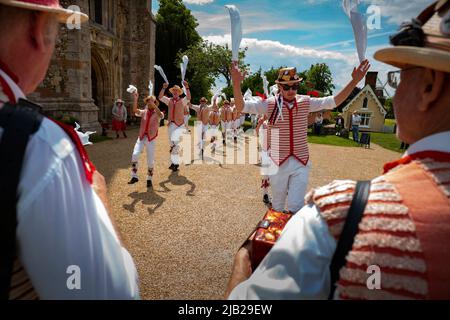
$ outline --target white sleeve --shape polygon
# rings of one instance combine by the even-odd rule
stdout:
[[[244,106],[243,113],[256,114],[266,114],[268,109],[268,100],[254,99],[250,100],[244,101],[245,105]]]
[[[160,99],[159,100],[168,106],[170,102],[170,99],[166,96],[164,96]]]
[[[321,217],[316,206],[306,206],[290,219],[278,241],[249,279],[236,287],[232,292],[229,298],[233,300],[255,300],[260,299],[264,300],[319,299],[326,299],[329,293],[330,283],[329,265],[335,250],[336,242],[329,232],[327,224]]]
[[[196,105],[191,105],[191,109],[192,109],[197,112],[199,112],[199,110],[200,106]]]
[[[335,101],[334,96],[327,96],[329,97],[317,98],[310,98],[310,112],[317,112],[323,110],[334,109],[337,107]]]
[[[48,120],[44,120],[39,131],[33,136],[27,148],[19,189],[22,195],[18,203],[18,221],[17,236],[19,247],[19,256],[27,272],[34,287],[41,299],[139,299],[138,281],[136,269],[132,259],[126,249],[122,247],[103,204],[86,179],[81,159],[70,140],[62,130]],[[70,275],[66,272],[70,266],[78,266],[80,271],[80,289],[70,290],[67,285]]]

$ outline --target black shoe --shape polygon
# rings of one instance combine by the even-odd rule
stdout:
[[[116,139],[119,139],[120,138],[119,134],[116,134]]]
[[[263,198],[263,202],[266,204],[270,204],[270,200],[268,194],[264,194]]]
[[[173,165],[172,171],[174,172],[178,171],[179,165]]]
[[[123,132],[124,139],[125,138],[127,138],[127,136],[125,132]]]
[[[169,168],[171,170],[173,170],[175,165],[172,163]]]
[[[134,177],[127,183],[130,184],[134,184],[139,181],[139,179]]]
[[[153,187],[152,182],[151,180],[147,180],[147,188],[152,188]]]

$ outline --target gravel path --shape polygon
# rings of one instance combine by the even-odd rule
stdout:
[[[148,192],[145,184],[146,164],[145,150],[141,156],[139,173],[141,180],[133,186],[127,184],[130,178],[130,158],[137,136],[138,129],[128,130],[128,139],[111,140],[87,147],[89,155],[107,181],[111,209],[126,246],[135,260],[139,274],[142,299],[221,299],[229,276],[234,254],[243,241],[266,211],[260,191],[259,167],[255,165],[195,165],[181,166],[179,174],[174,174],[169,170],[167,129],[163,127],[157,140],[154,191]],[[370,179],[380,174],[384,163],[399,158],[399,154],[372,144],[372,149],[346,148],[312,144],[310,148],[313,167],[310,178],[310,187],[320,186],[336,179]]]

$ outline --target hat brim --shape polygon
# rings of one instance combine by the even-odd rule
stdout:
[[[50,7],[42,5],[21,2],[21,1],[0,0],[0,4],[31,10],[34,10],[56,14],[60,23],[65,23],[69,21],[73,22],[75,18],[79,18],[81,23],[88,21],[89,17],[85,14],[81,12],[62,8],[63,7]]]
[[[174,91],[177,91],[179,95],[183,94],[184,93],[182,89],[171,88],[170,87],[169,92],[171,92],[173,95]]]
[[[301,78],[297,80],[286,81],[282,81],[276,80],[275,83],[278,84],[284,85],[285,84],[292,84],[299,83],[303,81],[303,78]]]
[[[377,60],[396,67],[401,68],[411,65],[423,67],[445,72],[450,73],[450,52],[431,48],[403,46],[398,46],[396,47],[381,49],[374,54],[374,58]]]

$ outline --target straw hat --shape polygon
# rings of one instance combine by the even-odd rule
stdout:
[[[278,84],[289,84],[298,83],[302,81],[303,79],[298,76],[297,71],[295,67],[292,67],[288,68],[280,68],[278,78],[275,82]]]
[[[374,58],[385,63],[401,68],[404,68],[409,65],[424,67],[450,73],[450,0],[442,0],[434,3],[428,7],[415,19],[411,22],[402,24],[401,29],[397,34],[391,37],[391,43],[394,47],[382,49],[375,53]]]
[[[174,86],[168,90],[173,94],[175,93],[173,92],[178,92],[179,95],[183,94],[183,90],[177,85]]]
[[[35,10],[57,14],[58,20],[62,23],[73,22],[74,18],[80,18],[80,22],[85,22],[89,19],[87,15],[78,11],[68,10],[70,9],[65,9],[60,5],[59,0],[0,0],[0,4],[15,7],[31,10]]]

